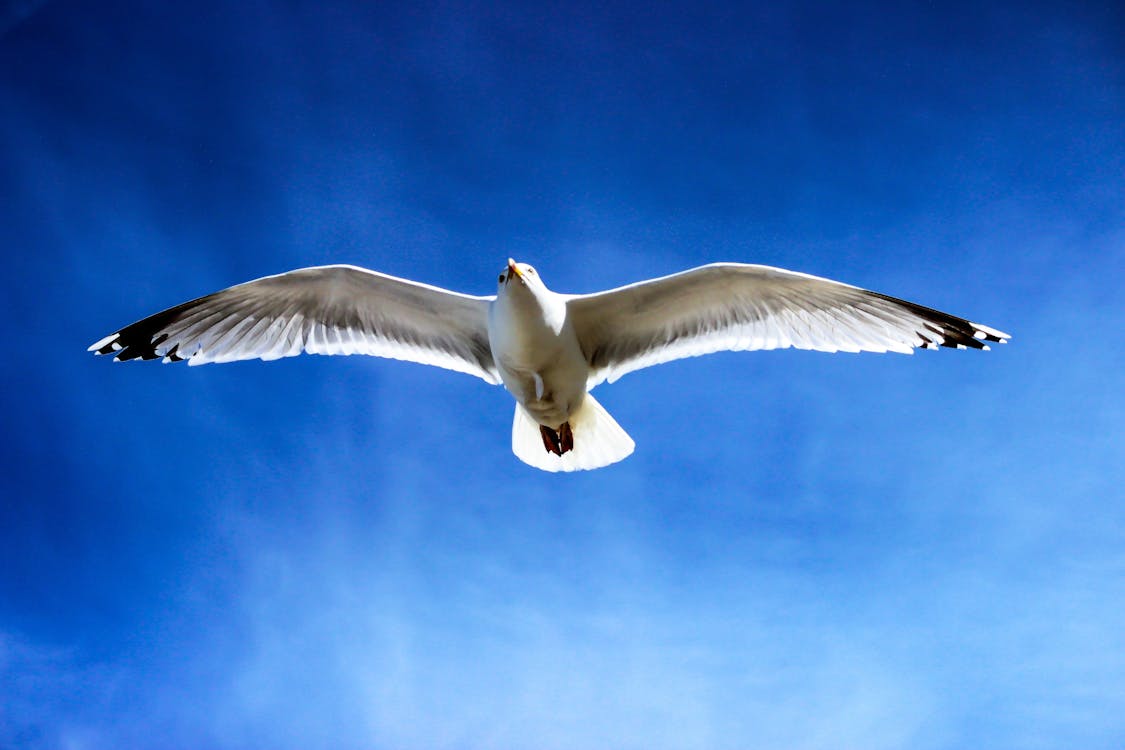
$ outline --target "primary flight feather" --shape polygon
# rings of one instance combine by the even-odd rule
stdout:
[[[466,295],[348,265],[305,268],[244,283],[171,308],[129,325],[88,347],[97,354],[114,354],[115,360],[158,359],[196,364],[253,359],[269,360],[300,354],[365,354],[407,360],[472,374],[494,384],[503,383],[517,401],[513,430],[513,451],[524,462],[548,471],[592,469],[620,461],[633,451],[634,442],[588,392],[597,384],[654,364],[724,350],[793,348],[827,351],[912,353],[913,349],[947,347],[988,349],[988,343],[1004,343],[1011,337],[1001,331],[923,306],[820,277],[759,265],[717,263],[595,294],[571,295],[550,292],[532,267],[510,259],[499,277],[496,296]]]

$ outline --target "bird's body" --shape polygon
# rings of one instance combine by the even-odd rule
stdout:
[[[560,295],[541,293],[547,290],[526,277],[527,271],[514,264],[507,273],[508,293],[497,296],[490,304],[488,330],[492,355],[503,384],[538,423],[558,429],[581,404],[585,396],[588,367],[567,309],[566,300]]]
[[[589,392],[596,384],[657,363],[723,350],[794,348],[834,351],[912,352],[915,347],[989,348],[985,342],[1006,342],[1009,334],[909,302],[826,279],[765,266],[726,263],[710,265],[596,294],[566,295],[549,291],[533,267],[509,259],[494,296],[469,296],[347,265],[307,268],[247,282],[157,313],[96,342],[89,350],[121,360],[159,358],[196,364],[258,358],[266,360],[303,353],[375,355],[408,360],[465,372],[505,386],[517,401],[513,430],[513,452],[525,462],[550,472],[597,468],[620,460],[631,453],[635,444]]]

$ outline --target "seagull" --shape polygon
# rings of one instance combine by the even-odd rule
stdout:
[[[118,361],[159,359],[193,365],[251,359],[271,360],[306,353],[330,355],[363,354],[412,361],[475,375],[491,384],[503,384],[516,400],[511,447],[517,457],[529,465],[550,472],[597,469],[620,461],[633,452],[635,443],[589,392],[599,384],[652,365],[713,352],[794,348],[830,352],[912,352],[916,348],[989,349],[988,343],[1006,343],[1011,336],[998,330],[907,301],[824,278],[765,265],[715,263],[593,294],[562,294],[549,290],[533,266],[510,259],[499,275],[496,295],[468,295],[350,265],[309,267],[260,278],[172,307],[125,327],[92,344],[88,350]]]

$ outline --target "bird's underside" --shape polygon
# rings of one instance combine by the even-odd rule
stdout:
[[[509,260],[494,296],[470,296],[344,264],[307,268],[258,279],[170,308],[125,327],[91,345],[90,352],[113,355],[114,360],[149,359],[196,364],[253,359],[269,360],[301,354],[364,354],[407,360],[473,374],[492,384],[504,383],[517,399],[512,448],[522,461],[548,471],[592,469],[621,460],[633,451],[633,441],[589,393],[590,388],[638,369],[709,352],[793,348],[832,352],[911,352],[917,348],[988,349],[990,343],[1007,343],[1008,333],[921,305],[827,279],[768,266],[718,263],[593,294],[567,295],[549,291],[532,267]],[[576,410],[549,416],[542,412],[542,392],[533,400],[512,385],[499,361],[521,362],[557,361],[567,377],[547,384],[554,393],[562,382],[572,389],[562,403],[579,404]],[[552,360],[544,354],[562,353]]]

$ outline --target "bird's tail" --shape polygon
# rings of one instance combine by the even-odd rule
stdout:
[[[539,425],[520,404],[516,405],[513,426],[512,445],[514,454],[522,461],[534,467],[551,472],[584,470],[595,469],[621,461],[633,452],[635,444],[629,436],[597,401],[587,393],[581,406],[571,417],[570,422],[573,438],[573,449],[560,456],[550,452],[545,449]]]

